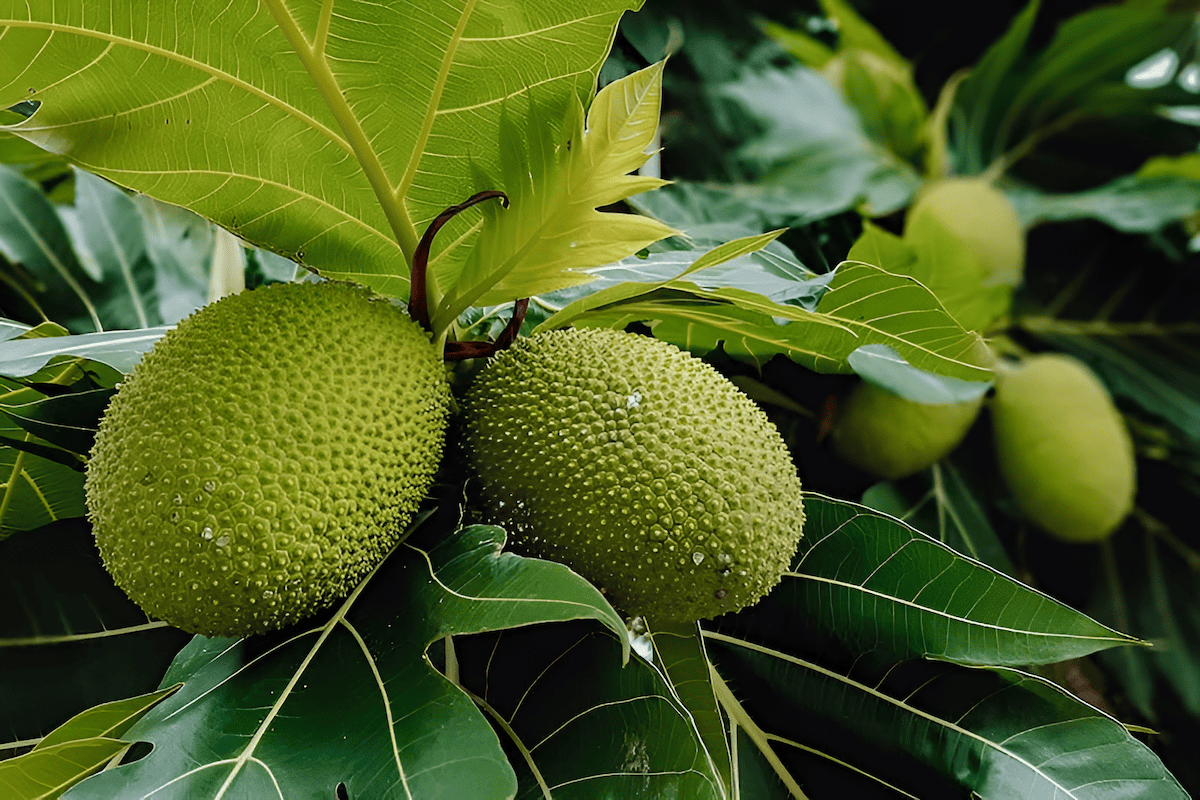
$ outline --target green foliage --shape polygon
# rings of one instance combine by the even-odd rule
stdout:
[[[647,217],[599,213],[595,209],[662,185],[660,178],[628,176],[645,162],[658,122],[662,63],[612,83],[597,95],[589,110],[585,131],[583,108],[573,95],[560,129],[552,124],[556,120],[529,115],[522,129],[503,117],[500,134],[510,147],[501,154],[501,180],[489,179],[487,185],[504,187],[513,209],[498,212],[494,205],[485,209],[483,230],[460,273],[449,275],[435,267],[435,274],[449,288],[434,316],[435,330],[443,330],[470,306],[492,304],[560,289],[591,280],[581,268],[597,266],[619,259],[673,233],[672,229]]]
[[[945,37],[970,38],[923,19],[921,44],[896,33],[908,7],[827,0],[819,17],[780,19],[771,4],[657,3],[632,15],[639,1],[284,4],[279,0],[163,4],[151,17],[123,0],[70,4],[0,0],[0,272],[1,477],[0,632],[0,718],[10,722],[0,787],[18,797],[301,795],[517,798],[1089,797],[1182,797],[1200,778],[1176,745],[1200,728],[1196,578],[1200,554],[1186,500],[1200,498],[1200,372],[1194,255],[1198,132],[1186,122],[1195,28],[1186,4],[1124,3],[1055,19],[1062,10],[1033,2],[955,75],[926,73]],[[483,343],[500,335],[515,299],[531,297],[522,334],[564,327],[634,328],[703,356],[766,407],[800,469],[809,519],[800,549],[778,587],[754,606],[691,626],[622,618],[595,587],[560,565],[505,553],[505,531],[481,523],[478,490],[452,452],[409,536],[336,607],[285,631],[237,640],[192,638],[146,617],[101,568],[82,506],[79,472],[106,397],[168,328],[231,286],[293,280],[305,270],[407,300],[419,235],[445,209],[487,188],[508,196],[455,215],[432,243],[426,292],[438,344]],[[833,457],[825,437],[854,373],[911,401],[977,401],[991,384],[990,363],[977,330],[1005,357],[1064,350],[1087,362],[1105,382],[1132,434],[1143,480],[1131,518],[1106,546],[1066,545],[1028,533],[998,475],[986,411],[951,456],[906,479],[878,482]],[[1031,231],[1024,282],[953,278],[969,254],[948,236],[907,227],[899,215],[932,180],[976,176],[1000,189]],[[1157,84],[1135,76],[1166,51],[1176,55]],[[451,382],[464,389],[474,370],[454,368]]]
[[[126,736],[156,745],[150,756],[86,782],[71,797],[108,797],[128,791],[154,792],[181,778],[181,791],[195,795],[225,787],[252,795],[276,784],[285,795],[310,793],[321,785],[330,795],[340,781],[354,797],[410,792],[415,798],[448,792],[486,797],[512,796],[517,780],[481,710],[447,676],[434,669],[424,653],[437,639],[553,620],[594,619],[623,637],[624,625],[594,588],[559,565],[499,553],[505,539],[500,529],[472,526],[431,544],[408,541],[332,612],[285,634],[240,640],[195,638],[179,655],[163,680],[168,687],[182,681],[184,687],[137,723]],[[616,669],[628,655],[627,643],[608,653]],[[198,770],[193,762],[197,751],[206,754]]]
[[[0,763],[0,786],[13,797],[50,800],[121,755],[132,744],[119,738],[144,714],[178,689],[178,685],[149,694],[108,703],[83,711],[40,740],[30,753]]]

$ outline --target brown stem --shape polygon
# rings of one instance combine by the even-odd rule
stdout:
[[[427,287],[427,273],[429,254],[434,238],[440,229],[455,216],[478,203],[495,198],[501,198],[505,209],[509,204],[507,196],[500,190],[487,190],[475,194],[462,203],[449,207],[435,217],[426,229],[419,242],[413,256],[413,262],[410,277],[410,316],[427,331],[432,331],[428,308]]]
[[[512,317],[505,328],[494,342],[469,341],[465,342],[447,342],[444,357],[446,361],[458,361],[473,358],[488,357],[499,351],[507,348],[515,341],[525,317],[530,301],[528,297],[516,301]]]

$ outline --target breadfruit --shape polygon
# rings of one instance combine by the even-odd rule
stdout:
[[[1072,357],[1059,354],[1043,354],[1027,359],[1009,371],[999,371],[991,415],[999,469],[1019,508],[1033,522],[1058,538],[1072,542],[1095,542],[1110,536],[1131,511],[1135,492],[1135,461],[1131,437],[1103,385],[1089,368]]]
[[[149,614],[192,633],[239,637],[286,626],[334,603],[362,579],[394,546],[422,499],[441,458],[449,394],[442,360],[424,331],[397,308],[363,290],[334,284],[283,284],[229,296],[198,311],[161,339],[121,386],[104,414],[89,461],[85,486],[89,514],[104,563],[122,589]]]
[[[907,215],[904,238],[918,240],[931,236],[934,229],[947,233],[966,246],[980,261],[983,271],[981,286],[1016,286],[1022,281],[1025,256],[1025,247],[1023,230],[1015,209],[1002,192],[996,189],[987,181],[975,178],[949,178],[933,182],[919,196]]]
[[[903,398],[864,380],[855,386],[842,404],[830,433],[831,448],[840,458],[878,477],[889,480],[899,479],[923,470],[945,457],[954,450],[966,435],[980,411],[983,399],[951,404],[922,404]]]
[[[786,446],[764,413],[710,366],[667,343],[644,336],[598,329],[569,329],[540,334],[499,353],[478,376],[465,401],[467,448],[494,519],[508,526],[518,549],[566,564],[602,588],[614,604],[628,614],[675,622],[709,618],[753,604],[778,583],[798,546],[804,519],[800,482]]]

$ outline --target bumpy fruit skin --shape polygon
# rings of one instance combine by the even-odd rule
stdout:
[[[1012,370],[998,372],[995,398],[991,411],[997,457],[1001,472],[1021,511],[1050,534],[1070,542],[1097,542],[1110,536],[1130,512],[1136,490],[1135,459],[1131,439],[1121,417],[1098,378],[1081,361],[1059,354],[1042,354],[1026,360]]]
[[[394,545],[425,493],[441,456],[449,394],[442,361],[422,329],[395,307],[358,289],[332,284],[284,284],[229,296],[194,313],[153,348],[119,389],[103,417],[89,462],[85,489],[90,516],[102,558],[118,584],[145,611],[187,631],[212,636],[243,636],[290,625],[329,605],[349,591]]]
[[[831,449],[842,459],[880,478],[893,480],[908,476],[925,469],[949,455],[966,435],[980,411],[983,399],[953,404],[927,405],[908,400],[863,380],[854,388],[843,402],[830,434]]]
[[[1025,246],[1023,230],[1015,209],[1002,193],[985,180],[966,178],[949,178],[934,182],[923,191],[908,213],[905,225],[906,236],[921,236],[922,227],[942,228],[967,245],[980,257],[984,272],[980,283],[985,287],[998,285],[1015,286],[1022,281],[1025,256]]]
[[[497,355],[472,385],[465,402],[468,449],[495,519],[509,526],[519,549],[566,564],[605,590],[613,604],[627,613],[671,621],[691,621],[737,610],[756,602],[777,584],[798,547],[804,518],[799,478],[781,437],[762,411],[710,366],[669,344],[651,338],[607,330],[573,329],[538,334]]]

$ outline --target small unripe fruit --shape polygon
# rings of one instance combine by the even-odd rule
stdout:
[[[919,239],[931,235],[935,229],[947,233],[966,245],[979,259],[983,270],[980,280],[980,286],[1017,286],[1022,280],[1025,256],[1024,234],[1020,221],[1014,208],[1003,193],[984,180],[973,178],[949,178],[933,182],[923,190],[908,213],[905,225],[905,237]]]
[[[842,403],[830,434],[831,448],[840,458],[880,478],[891,480],[902,478],[925,469],[949,455],[966,435],[980,411],[982,398],[961,403],[943,404],[922,404],[903,398],[864,380],[856,386]]]
[[[337,601],[385,557],[415,513],[439,464],[449,397],[442,358],[422,329],[397,308],[363,290],[332,284],[283,284],[229,296],[196,312],[158,342],[121,386],[102,419],[88,466],[85,494],[100,554],[117,584],[150,615],[190,632],[213,636],[244,636],[289,625]]]
[[[1000,470],[1019,508],[1029,519],[1054,536],[1070,542],[1095,542],[1105,539],[1119,527],[1132,508],[1136,488],[1134,452],[1131,439],[1121,417],[1101,382],[1088,367],[1072,357],[1059,354],[1043,354],[1027,359],[1010,371],[999,371],[991,418]]]
[[[710,366],[667,343],[652,338],[608,330],[574,329],[538,334],[498,354],[476,380],[465,401],[468,449],[494,520],[508,526],[518,549],[564,563],[605,590],[613,603],[624,612],[669,621],[692,621],[734,611],[756,602],[779,582],[798,546],[804,519],[800,483],[784,442],[763,412]]]

